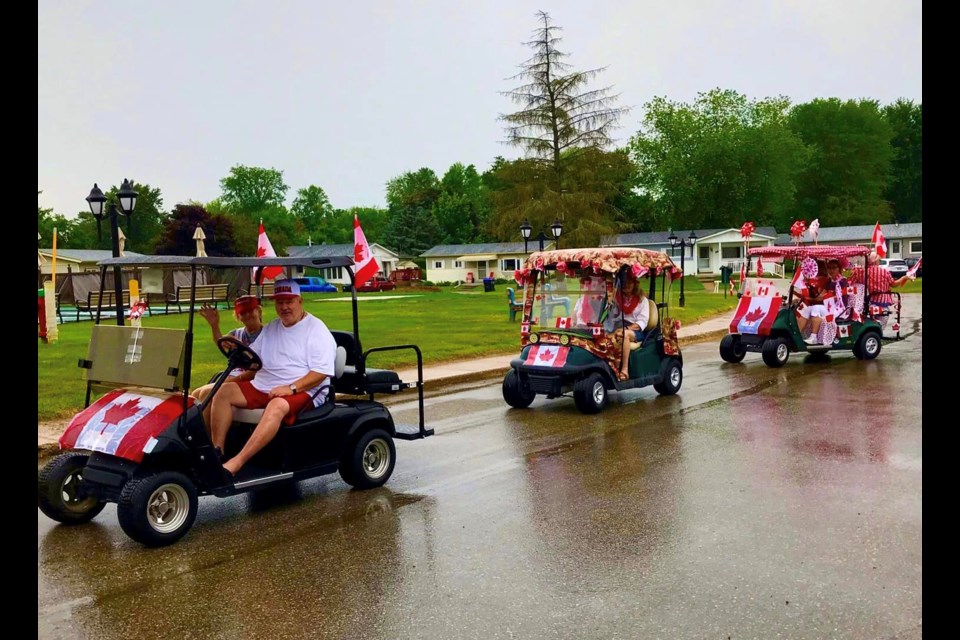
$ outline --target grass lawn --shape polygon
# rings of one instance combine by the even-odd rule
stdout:
[[[422,349],[425,365],[512,352],[519,348],[519,322],[509,323],[505,286],[500,285],[495,293],[458,292],[450,288],[418,294],[401,290],[388,293],[359,294],[360,335],[364,349],[385,345],[416,344]],[[62,324],[57,344],[38,344],[38,421],[67,417],[82,409],[86,382],[76,362],[86,357],[92,321]],[[679,285],[674,285],[670,297],[670,315],[680,319],[685,326],[734,308],[737,299],[708,292],[692,277],[685,280],[685,308],[678,307]],[[191,387],[203,384],[226,364],[211,338],[209,327],[198,315],[195,320],[194,353]],[[305,294],[306,310],[322,319],[330,329],[353,330],[350,297],[342,294]],[[411,351],[373,353],[369,365],[378,368],[403,368],[417,365]],[[188,315],[184,313],[146,317],[142,325],[152,327],[186,328]],[[220,327],[225,331],[237,326],[231,310],[222,310]],[[264,306],[264,322],[276,318],[271,303]]]

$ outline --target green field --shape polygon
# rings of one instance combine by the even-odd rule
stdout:
[[[519,322],[509,322],[505,286],[498,286],[495,292],[459,292],[448,287],[436,292],[415,293],[402,290],[389,293],[359,295],[360,335],[364,349],[395,344],[416,344],[422,349],[425,365],[512,352],[519,347]],[[38,344],[38,421],[67,417],[82,408],[85,389],[83,373],[77,366],[78,360],[86,357],[92,322],[82,321],[60,325],[60,337],[56,344]],[[684,309],[678,307],[679,286],[674,286],[671,295],[671,315],[687,325],[733,308],[737,299],[706,291],[695,279],[687,278]],[[225,361],[212,340],[209,326],[197,315],[194,339],[194,364],[191,381],[192,387],[204,383],[224,366]],[[343,294],[305,294],[305,308],[324,321],[330,329],[352,330],[350,297]],[[397,351],[371,355],[371,366],[379,368],[403,368],[417,365],[411,351]],[[145,317],[143,326],[186,328],[188,313]],[[237,325],[230,310],[222,310],[221,327],[225,332]],[[264,317],[265,323],[275,317],[271,303],[266,303]]]

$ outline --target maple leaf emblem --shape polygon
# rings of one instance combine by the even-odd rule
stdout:
[[[139,399],[135,398],[129,400],[122,404],[112,404],[106,411],[104,415],[103,422],[109,424],[118,424],[125,419],[137,414],[139,407]]]
[[[555,353],[551,351],[544,351],[539,354],[538,359],[544,361],[548,361],[554,359]]]
[[[365,253],[363,245],[359,243],[356,243],[354,249],[355,261],[361,262],[366,258]]]
[[[254,257],[264,257],[266,252],[265,248],[262,247],[258,247],[256,252],[256,256]]]
[[[755,323],[763,318],[766,314],[759,305],[758,307],[748,312],[744,317],[744,321],[748,323]]]

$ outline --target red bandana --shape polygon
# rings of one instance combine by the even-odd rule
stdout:
[[[640,296],[635,294],[629,296],[628,298],[624,299],[622,292],[618,291],[616,294],[616,301],[618,306],[624,314],[631,314],[636,308],[640,301]]]

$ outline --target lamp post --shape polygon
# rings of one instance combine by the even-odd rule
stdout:
[[[679,306],[684,308],[685,304],[684,282],[685,270],[685,257],[686,247],[694,248],[697,238],[695,234],[692,230],[686,239],[677,237],[671,230],[670,235],[668,239],[672,248],[680,247],[681,253],[681,276],[680,289]]]
[[[524,253],[528,253],[528,243],[532,230],[532,226],[528,220],[524,220],[520,226],[520,231],[524,241]],[[560,220],[556,219],[549,228],[554,239],[556,248],[559,248],[559,239],[563,232],[563,226]],[[544,251],[544,244],[549,238],[542,228],[535,240],[539,241],[539,251]]]
[[[100,223],[104,217],[109,217],[111,226],[112,254],[114,258],[120,257],[120,235],[118,221],[118,208],[115,202],[110,201],[104,214],[104,208],[107,198],[95,183],[90,193],[86,198],[92,214],[97,221],[99,234]],[[135,207],[138,194],[133,188],[129,179],[124,179],[117,195],[119,202],[119,212],[126,216],[132,215]],[[124,326],[122,292],[122,268],[118,265],[114,265],[114,288],[116,319],[118,326]]]

